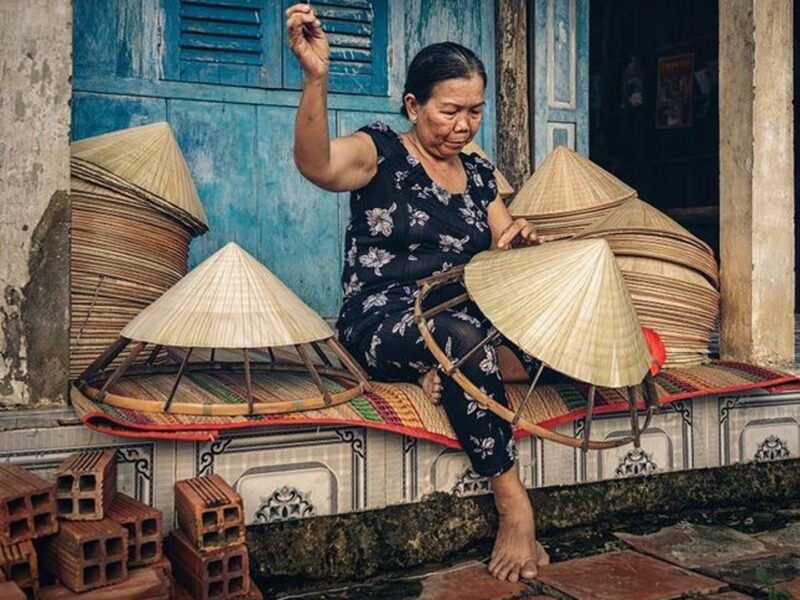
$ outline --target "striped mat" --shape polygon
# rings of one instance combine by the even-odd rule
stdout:
[[[269,415],[227,417],[193,416],[148,413],[114,407],[92,401],[73,387],[71,395],[73,405],[83,422],[92,430],[124,437],[155,438],[202,441],[214,439],[223,431],[276,425],[337,425],[373,427],[433,441],[455,448],[460,447],[443,409],[430,403],[418,386],[412,384],[373,382],[373,390],[346,403],[324,409]],[[663,370],[655,379],[659,404],[701,396],[760,389],[778,391],[777,386],[799,381],[795,376],[766,368],[730,361],[715,361],[707,365]],[[580,418],[585,414],[587,385],[566,380],[561,383],[538,386],[523,412],[526,418],[548,428]],[[177,395],[189,394],[193,401],[236,403],[245,403],[243,375],[231,372],[213,373],[196,372],[185,375]],[[256,402],[278,396],[284,399],[301,398],[317,395],[318,391],[310,377],[300,373],[256,372],[253,383]],[[175,375],[155,375],[121,381],[109,391],[115,394],[138,398],[166,400]],[[620,390],[598,388],[594,414],[627,411],[627,404]],[[510,405],[515,408],[527,392],[527,385],[509,383],[506,387]],[[341,391],[346,382],[328,377],[323,382],[332,391]],[[518,429],[515,437],[524,437],[530,434]]]

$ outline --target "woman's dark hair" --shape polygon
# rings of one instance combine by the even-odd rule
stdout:
[[[456,78],[467,78],[476,73],[481,76],[485,88],[487,81],[487,77],[484,64],[473,51],[456,43],[450,42],[443,42],[427,46],[418,52],[410,64],[408,70],[403,95],[412,93],[420,105],[428,101],[436,84],[444,80]],[[403,116],[409,117],[404,101],[400,111]]]

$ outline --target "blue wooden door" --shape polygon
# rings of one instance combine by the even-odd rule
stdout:
[[[530,8],[531,50],[533,72],[531,76],[533,105],[531,109],[533,129],[532,157],[536,168],[556,146],[565,145],[583,154],[588,155],[589,19],[589,0],[531,0]]]
[[[286,45],[284,10],[294,0],[74,0],[73,140],[122,128],[164,120],[170,123],[189,165],[209,220],[209,232],[191,243],[190,263],[192,267],[229,241],[235,241],[264,264],[324,317],[336,317],[341,300],[342,232],[350,216],[346,195],[324,192],[303,179],[293,164],[292,150],[294,122],[302,81],[299,66]],[[327,0],[315,4],[332,46],[329,109],[330,135],[346,135],[377,119],[403,130],[407,124],[398,114],[407,61],[424,45],[449,39],[470,46],[484,59],[490,78],[485,125],[479,140],[491,154],[493,143],[494,0]]]

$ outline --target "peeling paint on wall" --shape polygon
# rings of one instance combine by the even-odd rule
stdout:
[[[69,141],[72,55],[72,6],[70,0],[28,0],[24,2],[0,2],[0,89],[9,90],[0,101],[0,297],[0,408],[64,403],[67,390],[65,364],[68,347],[68,266],[66,249],[68,242]]]

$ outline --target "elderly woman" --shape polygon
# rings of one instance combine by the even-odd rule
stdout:
[[[374,379],[389,381],[419,381],[431,399],[440,400],[475,472],[490,479],[501,523],[488,569],[498,580],[532,578],[547,556],[535,540],[534,513],[519,474],[511,426],[466,394],[450,377],[436,373],[436,362],[420,337],[412,312],[417,290],[414,281],[463,263],[482,250],[538,242],[535,231],[525,220],[512,220],[497,191],[491,163],[476,156],[460,152],[475,136],[482,121],[486,80],[484,65],[470,50],[454,43],[433,44],[420,51],[409,66],[401,110],[411,123],[410,131],[398,134],[379,122],[350,135],[329,140],[327,114],[328,41],[311,7],[302,3],[287,10],[288,41],[304,72],[303,91],[296,118],[294,154],[297,167],[306,178],[324,190],[350,193],[351,218],[345,238],[346,255],[343,276],[344,301],[337,325],[341,341]],[[486,336],[489,326],[475,304],[467,302],[432,317],[429,327],[438,343],[453,357],[460,357]],[[501,372],[507,373],[503,358],[519,373],[526,357],[511,346],[513,353],[487,346],[461,366],[464,373],[498,402],[506,403]],[[437,303],[464,290],[445,288],[433,302]]]

